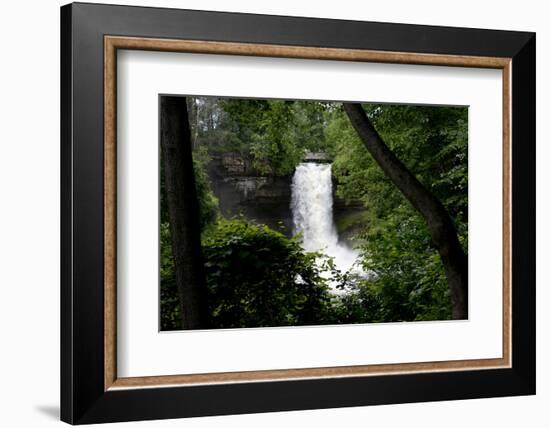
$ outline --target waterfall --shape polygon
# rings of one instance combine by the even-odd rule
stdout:
[[[358,256],[358,252],[348,246],[338,242],[338,236],[333,218],[333,201],[331,164],[306,162],[299,164],[296,168],[292,181],[291,207],[294,225],[294,234],[302,234],[302,247],[307,251],[322,251],[327,255],[333,257],[337,268],[343,272],[350,269]]]

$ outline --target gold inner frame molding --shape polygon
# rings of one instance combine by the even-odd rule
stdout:
[[[511,238],[511,186],[512,182],[511,143],[511,58],[430,54],[278,45],[146,38],[133,37],[105,36],[104,41],[104,387],[105,391],[113,389],[173,386],[320,378],[355,377],[359,376],[505,368],[511,367],[511,315]],[[252,371],[121,378],[117,376],[116,259],[116,224],[117,155],[116,144],[117,114],[116,109],[117,49],[229,55],[368,62],[502,69],[503,87],[503,219],[503,318],[502,329],[503,341],[502,358],[391,364]]]

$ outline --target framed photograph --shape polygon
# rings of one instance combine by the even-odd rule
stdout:
[[[78,424],[535,394],[535,35],[531,33],[75,3],[61,7],[61,250],[61,420]]]

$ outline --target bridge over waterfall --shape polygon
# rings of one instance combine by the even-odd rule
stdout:
[[[302,161],[302,162],[317,163],[331,163],[332,161],[327,153],[323,152],[308,152],[310,151],[306,152]]]

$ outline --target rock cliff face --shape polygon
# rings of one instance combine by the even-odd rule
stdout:
[[[244,175],[246,172],[246,164],[243,158],[236,153],[226,153],[221,156],[220,161],[226,175]]]
[[[208,171],[212,184],[213,192],[219,200],[221,213],[227,218],[242,215],[258,223],[262,223],[289,236],[292,236],[292,217],[290,209],[291,193],[291,177],[260,176],[255,173],[245,160],[233,153],[227,153],[210,161]]]
[[[257,174],[246,160],[236,153],[225,153],[213,159],[208,166],[208,173],[211,180],[213,192],[219,200],[219,204],[222,215],[227,218],[242,215],[260,224],[266,224],[271,228],[279,231],[290,237],[293,231],[293,224],[291,208],[291,190],[292,176],[261,176]],[[339,198],[335,197],[333,202],[334,220],[337,226],[344,223],[346,227],[338,228],[340,232],[340,239],[350,244],[347,218],[352,212],[365,210],[360,202],[349,205]]]

